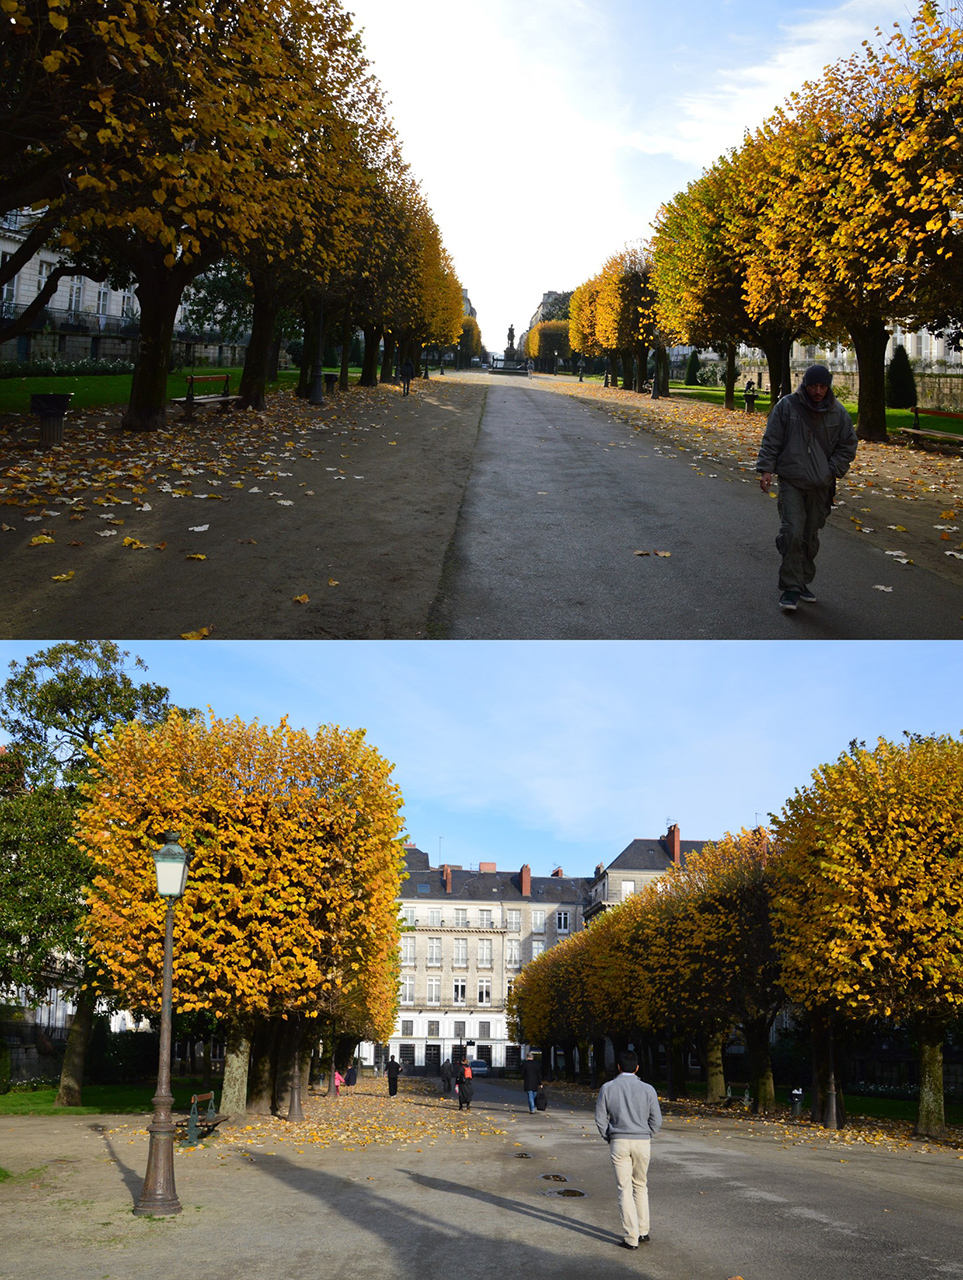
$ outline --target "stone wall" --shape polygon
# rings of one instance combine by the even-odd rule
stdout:
[[[914,372],[920,408],[939,409],[954,412],[963,412],[963,372]],[[833,370],[833,390],[845,399],[856,400],[858,396],[859,376],[855,370]],[[740,361],[740,378],[737,384],[737,390],[741,388],[749,377],[768,390],[768,369],[766,365],[748,361]],[[795,389],[807,364],[793,362],[793,381]]]

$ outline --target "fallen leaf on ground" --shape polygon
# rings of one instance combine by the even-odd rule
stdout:
[[[309,602],[309,598],[307,594],[303,594],[293,598],[293,603],[305,604]]]
[[[210,628],[204,627],[197,630],[185,633],[181,633],[181,638],[187,640],[201,640],[210,636]]]
[[[649,556],[651,553],[645,550],[636,550],[632,553],[637,556]]]
[[[206,531],[210,528],[209,524],[204,524],[199,526],[193,526],[189,527],[189,531],[197,532],[201,532]]]
[[[45,534],[40,534],[33,537],[28,545],[33,546],[47,544],[51,544],[55,542],[54,538]]]
[[[667,551],[662,551],[656,550],[653,554],[659,557],[664,557],[666,558],[671,556],[671,552]]]
[[[163,541],[155,545],[155,549],[162,550],[166,549],[166,541]]]
[[[189,560],[194,560],[203,561],[207,558],[205,554],[195,553],[189,553],[185,558]]]
[[[69,581],[74,577],[75,571],[72,570],[62,574],[52,576],[52,580],[58,582],[64,582]]]
[[[886,586],[879,584],[874,584],[873,589],[880,591],[892,593],[893,589],[891,586]]]
[[[237,539],[238,543],[242,545],[257,545],[257,540],[252,538],[248,538],[246,539]]]
[[[339,585],[339,581],[332,577],[328,579],[328,586],[335,587]]]

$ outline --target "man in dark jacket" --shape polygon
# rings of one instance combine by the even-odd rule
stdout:
[[[386,1067],[386,1074],[388,1082],[388,1091],[389,1097],[397,1095],[398,1085],[398,1078],[401,1071],[401,1067],[392,1054]]]
[[[457,1080],[459,1099],[459,1110],[465,1109],[470,1112],[473,1095],[473,1076],[469,1062],[463,1058],[458,1071]]]
[[[649,1240],[649,1208],[647,1180],[651,1140],[661,1129],[662,1117],[655,1089],[638,1077],[638,1057],[632,1050],[620,1052],[618,1059],[619,1075],[601,1086],[596,1105],[595,1121],[601,1137],[608,1143],[617,1183],[623,1237],[618,1243],[622,1248],[635,1249]]]
[[[536,1113],[535,1098],[542,1084],[542,1079],[540,1065],[535,1059],[533,1054],[529,1053],[522,1067],[522,1073],[523,1087],[527,1093],[529,1112]]]
[[[800,601],[808,603],[816,600],[810,585],[815,575],[815,560],[819,545],[819,534],[832,508],[837,479],[845,475],[856,454],[857,440],[850,416],[836,399],[831,389],[832,373],[822,365],[814,365],[806,370],[800,387],[793,394],[782,397],[770,411],[756,466],[763,492],[769,492],[774,472],[779,478],[778,507],[781,527],[775,543],[783,559],[779,573],[780,607],[785,612],[795,611]]]

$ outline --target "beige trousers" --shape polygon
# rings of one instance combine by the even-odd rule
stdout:
[[[647,1172],[650,1155],[650,1139],[613,1138],[610,1142],[610,1152],[617,1182],[622,1230],[625,1242],[630,1245],[637,1245],[641,1237],[649,1234],[650,1222],[647,1183]]]

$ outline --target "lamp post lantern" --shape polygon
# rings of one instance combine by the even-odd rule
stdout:
[[[133,1211],[137,1215],[170,1216],[181,1213],[182,1207],[176,1195],[174,1176],[173,1143],[175,1128],[171,1112],[173,1097],[170,1090],[173,941],[173,911],[175,902],[184,892],[190,855],[178,844],[176,833],[165,833],[165,844],[154,852],[158,894],[166,901],[165,935],[160,1039],[157,1090],[153,1100],[154,1111],[153,1122],[148,1128],[150,1136],[146,1176],[140,1197]]]

